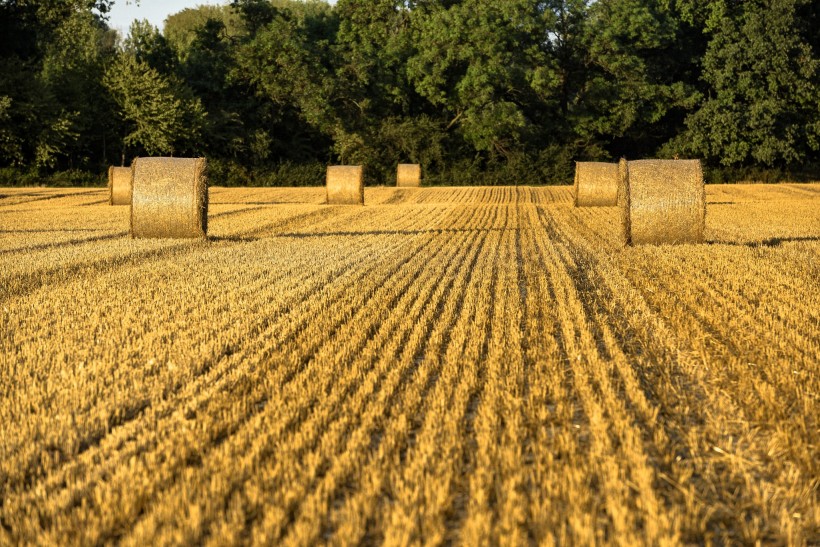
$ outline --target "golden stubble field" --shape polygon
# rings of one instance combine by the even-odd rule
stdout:
[[[776,185],[708,186],[707,245],[622,248],[616,208],[574,209],[570,187],[367,189],[365,207],[325,206],[323,189],[211,189],[210,240],[133,240],[127,236],[129,208],[108,206],[105,189],[0,189],[0,543],[258,544],[375,543],[547,544],[820,543],[820,403],[820,185]]]

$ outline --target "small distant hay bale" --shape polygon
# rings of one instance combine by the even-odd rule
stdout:
[[[574,186],[575,207],[602,206],[617,206],[618,178],[618,164],[614,163],[594,162],[576,162],[576,166]]]
[[[207,163],[206,158],[137,158],[132,165],[133,174],[132,181],[131,236],[135,238],[201,238],[207,235],[208,192],[206,171]]]
[[[364,200],[363,170],[362,166],[328,166],[326,178],[327,203],[336,205],[363,204]]]
[[[109,205],[130,205],[132,197],[132,181],[131,179],[132,171],[130,167],[120,167],[110,166],[108,173]]]
[[[397,180],[396,187],[421,187],[421,166],[418,164],[398,164],[397,169]]]
[[[653,244],[700,243],[704,242],[706,204],[704,182],[700,160],[649,160],[629,161],[621,160],[619,167],[619,181],[618,202],[621,212],[622,231],[626,245]]]

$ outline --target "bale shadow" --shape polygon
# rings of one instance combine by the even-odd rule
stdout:
[[[218,201],[215,200],[210,203],[215,206],[224,205],[319,205],[324,203],[316,201],[242,201],[238,202]]]
[[[106,229],[76,228],[53,228],[51,229],[0,229],[0,234],[14,234],[37,233],[57,233],[66,232],[70,233],[93,232],[102,232],[109,231]]]
[[[237,236],[207,236],[205,241],[212,243],[228,242],[237,243],[243,242],[242,243],[259,241],[260,238],[252,236],[244,236],[241,235]]]
[[[742,247],[755,248],[762,247],[773,248],[780,247],[783,243],[798,242],[820,242],[820,236],[798,236],[796,237],[773,237],[761,241],[747,242],[732,242],[716,240],[710,240],[706,242],[709,245],[724,245]]]
[[[396,235],[409,236],[433,234],[453,233],[516,232],[520,230],[516,228],[443,228],[435,229],[401,230],[382,230],[360,231],[343,231],[321,232],[309,233],[311,232],[292,232],[272,234],[274,237],[289,238],[301,238],[334,237],[358,237],[380,235]]]

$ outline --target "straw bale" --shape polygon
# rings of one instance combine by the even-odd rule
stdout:
[[[205,237],[207,232],[208,193],[206,172],[207,164],[206,158],[158,158],[137,158],[133,164],[133,184],[131,218],[131,236],[137,238],[190,238]]]
[[[108,174],[109,205],[130,205],[132,197],[131,193],[132,189],[132,181],[131,179],[132,171],[130,167],[120,167],[110,166]]]
[[[397,187],[421,187],[421,166],[418,164],[398,164],[397,169]]]
[[[619,186],[618,203],[621,210],[623,235],[627,244],[700,243],[704,242],[705,218],[705,190],[700,160],[643,160],[626,162],[622,160],[619,170]]]
[[[364,204],[364,196],[363,171],[362,166],[329,166],[327,170],[326,180],[327,204]]]
[[[576,166],[574,187],[575,207],[596,206],[615,206],[617,202],[618,180],[618,164],[614,163],[594,162],[576,162]]]

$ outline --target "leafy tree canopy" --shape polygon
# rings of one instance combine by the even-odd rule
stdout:
[[[820,170],[820,8],[814,0],[449,0],[339,0],[332,6],[321,0],[233,0],[229,5],[188,8],[168,17],[162,32],[145,21],[134,22],[126,36],[117,36],[105,23],[113,0],[0,0],[0,165],[44,170],[100,169],[138,154],[206,154],[227,182],[255,182],[267,175],[281,182],[283,166],[301,173],[319,173],[321,169],[294,167],[339,162],[365,164],[369,182],[390,182],[396,162],[421,162],[428,181],[540,182],[568,180],[573,160],[675,156],[702,157],[711,169]]]

